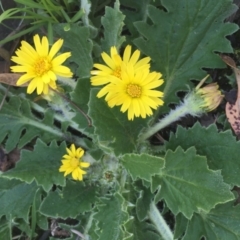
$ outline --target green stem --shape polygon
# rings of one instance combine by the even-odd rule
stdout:
[[[84,138],[80,138],[76,136],[74,136],[74,143],[78,145],[78,146],[85,147],[83,148],[87,149],[89,148],[84,140]],[[30,103],[32,108],[37,111],[44,114],[46,110],[42,107],[39,105],[35,103],[32,102]],[[81,133],[78,128],[78,124],[69,119],[67,119],[68,123],[68,127],[69,126],[76,130],[80,133]],[[60,122],[63,122],[67,120],[63,117],[63,116],[56,113],[54,113],[54,119],[55,119]],[[68,137],[65,136],[65,134],[58,131],[56,132],[59,134],[61,134],[60,137],[69,141]],[[51,128],[50,128],[50,130],[55,130]]]
[[[125,185],[128,177],[128,174],[126,170],[124,169],[122,169],[122,171],[120,181],[120,185],[122,190],[125,189]]]
[[[157,208],[154,203],[153,201],[150,205],[149,216],[150,219],[154,224],[157,230],[163,238],[165,240],[173,240],[173,234],[163,218],[159,212]]]
[[[160,121],[153,126],[148,129],[147,130],[147,131],[140,136],[140,142],[142,142],[150,137],[156,133],[170,124],[176,121],[187,114],[189,114],[189,108],[188,104],[183,103],[183,104],[179,106],[174,110],[173,110]]]
[[[77,84],[76,83],[72,78],[67,78],[58,76],[58,81],[64,84],[64,85],[68,85],[69,86],[73,89],[75,89]]]
[[[31,102],[29,101],[30,104],[32,109],[36,110],[37,112],[42,113],[44,114],[46,111],[46,109],[37,104],[33,102]],[[73,120],[68,119],[69,123],[70,128],[71,127],[80,133],[81,133],[78,128],[78,124],[77,123],[72,121]],[[65,117],[62,116],[62,115],[55,113],[54,114],[54,119],[55,119],[60,122],[62,122],[66,121]],[[7,91],[7,95],[11,97],[15,95],[8,91],[7,88],[3,87],[3,85],[0,85],[0,89],[1,89],[6,93]],[[21,95],[19,95],[17,96],[23,98],[21,99],[26,99],[25,96]]]
[[[86,225],[85,226],[84,231],[84,235],[87,235],[89,231],[92,226],[92,222],[94,218],[94,215],[97,213],[92,212],[89,217]]]
[[[60,138],[64,139],[69,140],[67,136],[63,133],[62,133],[60,129],[51,127],[44,124],[40,122],[34,121],[34,120],[23,117],[22,116],[23,121],[27,124],[35,127],[44,131],[51,133]],[[46,110],[46,109],[35,103],[29,101],[29,103],[32,109],[36,110],[37,112],[45,114]],[[89,149],[89,148],[84,140],[84,138],[80,138],[76,136],[74,136],[74,142],[78,145],[83,147],[87,149]],[[69,126],[81,133],[78,128],[78,124],[69,119],[68,120],[68,126]],[[62,116],[62,115],[55,113],[54,114],[54,119],[55,119],[60,122],[63,122],[67,120]],[[11,96],[9,97],[15,96],[15,95],[8,91],[4,86],[0,84],[0,89],[7,93],[7,96]],[[25,97],[26,96],[22,95],[17,96],[20,97],[23,99],[25,99]]]

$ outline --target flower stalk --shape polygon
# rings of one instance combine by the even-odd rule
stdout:
[[[141,142],[149,138],[156,133],[170,124],[178,120],[188,114],[189,114],[189,109],[187,104],[183,104],[179,106],[174,110],[173,110],[160,121],[150,128],[144,133],[140,136],[140,142]]]
[[[158,231],[164,240],[173,240],[173,234],[164,219],[159,212],[157,208],[154,203],[153,201],[150,205],[149,216],[150,219],[155,226],[157,231]]]
[[[183,102],[173,110],[160,121],[153,126],[148,129],[139,137],[139,141],[142,142],[150,137],[162,129],[174,122],[187,115],[188,114],[194,116],[199,116],[205,113],[213,110],[218,107],[224,97],[218,89],[217,83],[212,83],[202,88],[200,88],[209,75],[208,75],[203,79],[202,79],[195,89],[186,95]]]

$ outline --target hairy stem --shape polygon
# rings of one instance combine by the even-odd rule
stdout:
[[[183,117],[189,113],[189,109],[188,105],[183,103],[183,104],[179,106],[174,110],[173,110],[167,115],[157,123],[153,126],[147,129],[140,137],[140,142],[142,142],[150,137],[156,133],[170,124],[178,120],[182,117]]]
[[[150,205],[149,216],[150,219],[155,226],[157,230],[163,238],[165,240],[173,240],[173,234],[163,218],[159,212],[157,208],[154,203],[153,201]]]

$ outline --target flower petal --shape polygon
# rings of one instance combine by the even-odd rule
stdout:
[[[36,89],[39,83],[39,78],[34,78],[29,84],[27,89],[27,93],[30,94]]]
[[[128,63],[131,55],[131,47],[132,46],[128,45],[127,46],[125,49],[123,57],[123,61],[124,63]]]
[[[101,55],[104,61],[110,68],[114,70],[116,67],[114,62],[110,56],[104,52],[101,54]]]
[[[52,60],[52,64],[53,68],[55,66],[61,65],[64,61],[67,61],[65,60],[71,56],[71,53],[70,52],[66,52],[66,53],[61,54],[56,57]]]
[[[49,44],[48,40],[46,36],[45,35],[42,39],[42,53],[41,51],[42,56],[48,56],[49,48]]]
[[[59,39],[58,41],[54,43],[50,50],[49,55],[50,59],[52,60],[53,58],[60,49],[62,47],[63,43],[63,39]]]

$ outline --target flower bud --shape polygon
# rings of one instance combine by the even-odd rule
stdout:
[[[207,112],[211,111],[217,108],[221,102],[223,98],[223,96],[219,90],[218,89],[219,87],[217,83],[211,83],[202,88],[195,89],[195,93],[203,99],[203,102],[200,107]]]

